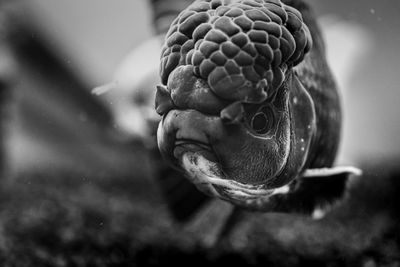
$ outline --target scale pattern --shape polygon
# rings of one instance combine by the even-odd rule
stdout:
[[[294,8],[284,4],[278,0],[202,0],[195,2],[182,12],[173,22],[166,36],[166,40],[162,51],[160,71],[163,84],[167,85],[170,74],[179,66],[186,65],[192,65],[194,75],[205,80],[212,91],[221,98],[235,101],[238,100],[250,103],[260,103],[280,87],[285,78],[286,70],[302,61],[304,54],[310,50],[312,44],[311,36],[307,27],[303,22],[300,12]]]

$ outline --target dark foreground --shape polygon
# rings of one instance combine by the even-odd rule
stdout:
[[[112,173],[86,173],[58,170],[19,174],[15,177],[4,177],[0,191],[0,266],[160,266],[164,265],[207,266],[255,266],[400,266],[400,214],[398,206],[400,198],[400,173],[389,167],[372,167],[353,187],[347,200],[321,220],[313,220],[295,215],[246,213],[229,234],[218,243],[204,242],[206,231],[197,231],[196,228],[174,222],[160,196],[157,185],[152,181],[149,164],[142,161],[131,175],[119,175]],[[213,229],[212,217],[199,219],[204,221],[203,228]]]

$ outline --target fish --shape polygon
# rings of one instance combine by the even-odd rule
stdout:
[[[232,203],[236,206],[259,211],[297,211],[312,212],[320,203],[331,202],[344,195],[348,176],[353,174],[360,175],[360,170],[354,167],[333,167],[340,142],[342,119],[341,97],[326,60],[324,42],[312,11],[303,1],[257,0],[196,0],[179,14],[167,32],[161,54],[160,67],[161,85],[157,86],[155,100],[155,109],[161,117],[157,132],[158,148],[165,161],[171,166],[182,173],[203,193]]]
[[[162,116],[157,135],[160,152],[170,165],[183,172],[202,192],[228,201],[240,206],[260,210],[267,210],[281,202],[282,196],[297,195],[305,189],[298,189],[311,181],[318,184],[316,177],[334,177],[343,173],[351,173],[352,169],[345,168],[339,172],[331,170],[339,145],[342,119],[339,93],[326,61],[323,41],[315,21],[304,3],[300,1],[213,1],[196,1],[182,12],[172,24],[166,36],[161,58],[160,71],[162,86],[158,86],[155,99],[157,112]],[[309,177],[308,182],[299,182],[299,177]],[[342,188],[345,180],[336,178]],[[323,170],[312,176],[312,170]]]

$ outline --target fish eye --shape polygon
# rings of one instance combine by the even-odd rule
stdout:
[[[266,134],[271,128],[273,120],[273,115],[271,110],[268,107],[264,107],[255,113],[251,120],[250,127],[258,134]]]

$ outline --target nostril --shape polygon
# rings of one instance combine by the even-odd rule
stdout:
[[[227,124],[237,124],[242,122],[244,118],[244,109],[242,103],[241,104],[240,100],[229,105],[221,111],[220,116],[223,122]]]
[[[169,111],[176,108],[171,98],[169,91],[163,86],[158,85],[157,88],[155,99],[155,107],[156,111],[159,115],[163,115],[167,113]]]

